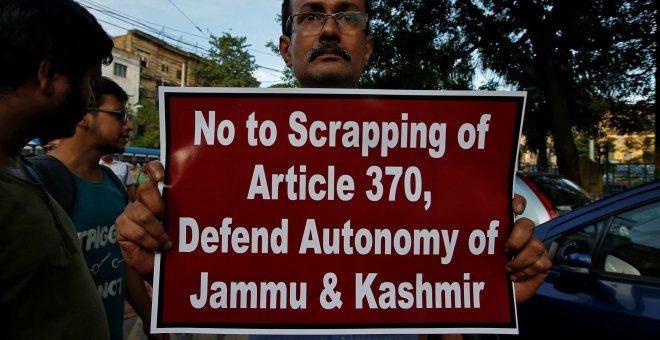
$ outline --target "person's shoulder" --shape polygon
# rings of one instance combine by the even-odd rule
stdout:
[[[0,215],[4,215],[5,212],[9,213],[12,209],[10,202],[19,203],[21,202],[16,199],[15,191],[17,186],[21,184],[18,180],[11,175],[0,169],[0,192],[11,192],[14,194],[8,195],[0,195]]]
[[[102,163],[101,164],[105,165],[110,168],[121,171],[122,170],[125,168],[125,162],[118,160],[113,159],[111,163],[110,164],[106,164]]]
[[[119,166],[124,167],[130,167],[131,164],[127,162],[119,160],[115,160],[113,163]]]

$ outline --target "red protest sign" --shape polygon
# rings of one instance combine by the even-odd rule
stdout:
[[[524,93],[481,93],[475,92],[191,89],[167,88],[161,95],[161,120],[165,127],[162,154],[166,168],[164,196],[168,211],[165,225],[176,246],[158,259],[155,281],[155,329],[159,331],[260,334],[398,333],[404,334],[472,331],[510,334],[517,329],[512,285],[503,268],[508,258],[502,249],[513,223],[511,213],[512,182],[524,104]]]

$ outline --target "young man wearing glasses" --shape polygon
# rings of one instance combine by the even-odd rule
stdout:
[[[124,296],[147,325],[150,319],[150,300],[140,275],[128,266],[124,265],[120,249],[115,237],[114,221],[123,211],[127,203],[127,195],[125,187],[109,168],[103,171],[99,161],[104,154],[123,153],[132,129],[131,123],[125,109],[128,96],[118,84],[106,77],[98,77],[91,85],[92,94],[87,113],[77,125],[73,137],[60,139],[58,148],[52,152],[52,156],[64,165],[73,184],[70,194],[75,198],[71,204],[62,203],[75,225],[86,262],[104,305],[110,328],[111,338],[119,340],[123,339]],[[51,189],[46,181],[47,190]]]
[[[112,41],[91,14],[76,2],[69,0],[0,0],[0,106],[0,267],[2,271],[0,278],[0,339],[108,339],[109,331],[102,303],[81,252],[75,229],[69,217],[39,183],[39,177],[20,157],[23,146],[35,138],[49,140],[73,135],[76,125],[85,114],[89,98],[89,82],[101,74],[101,65],[111,62]]]

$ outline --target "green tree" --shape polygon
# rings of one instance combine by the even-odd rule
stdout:
[[[361,85],[363,87],[393,89],[471,89],[475,69],[472,56],[476,47],[467,45],[464,40],[454,38],[460,37],[457,27],[452,26],[452,16],[456,13],[450,0],[377,0],[372,2],[373,13],[368,28],[374,37],[374,50]]]
[[[282,72],[282,78],[281,76],[282,83],[277,83],[269,87],[273,88],[297,88],[301,86],[298,81],[293,74],[292,69],[286,66]],[[279,45],[271,41],[266,42],[266,47],[270,49],[274,54],[279,54]],[[280,16],[278,14],[278,22],[280,22],[279,18]]]
[[[133,136],[131,139],[131,145],[140,147],[160,149],[159,110],[152,101],[146,100],[140,100],[137,106],[129,109],[133,109],[137,108],[137,116],[132,120],[133,128]]]
[[[651,120],[655,106],[656,42],[657,23],[655,0],[597,0],[585,2],[571,2],[559,0],[481,0],[463,1],[441,0],[374,0],[374,17],[370,25],[375,38],[375,49],[364,85],[378,88],[410,88],[471,89],[475,67],[492,71],[496,76],[487,88],[528,90],[528,96],[524,131],[535,149],[544,152],[546,136],[552,135],[560,172],[579,183],[578,150],[574,140],[574,130],[597,137],[599,123],[607,111],[612,115],[611,125],[621,131],[630,132],[644,130]]]
[[[534,1],[530,0],[516,1],[483,0],[458,2],[456,22],[463,30],[466,36],[478,48],[483,66],[496,72],[508,82],[520,88],[537,91],[543,110],[530,110],[530,114],[545,114],[550,119],[532,119],[538,124],[546,126],[552,134],[560,172],[579,183],[578,150],[574,141],[573,128],[593,136],[597,135],[597,124],[607,112],[611,112],[615,128],[629,132],[643,130],[647,126],[649,114],[653,111],[654,86],[653,77],[656,70],[655,53],[656,10],[654,0],[598,0],[586,2],[570,2],[558,0]],[[618,120],[627,124],[617,124],[617,118],[626,117]]]
[[[217,87],[257,87],[261,84],[252,74],[256,71],[257,67],[255,58],[245,49],[251,45],[245,45],[246,37],[234,37],[227,33],[223,33],[222,37],[212,35],[210,40],[211,48],[208,57],[201,60],[199,64],[192,69],[192,73],[200,86]]]

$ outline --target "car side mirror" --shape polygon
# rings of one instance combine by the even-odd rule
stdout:
[[[590,246],[588,242],[583,240],[574,240],[567,243],[557,251],[556,262],[561,271],[579,274],[589,274],[592,262]]]
[[[554,287],[559,291],[570,294],[578,292],[585,288],[588,282],[588,275],[590,271],[592,259],[589,243],[583,240],[573,240],[558,249],[555,259],[555,263],[559,268],[560,274],[555,282]]]

